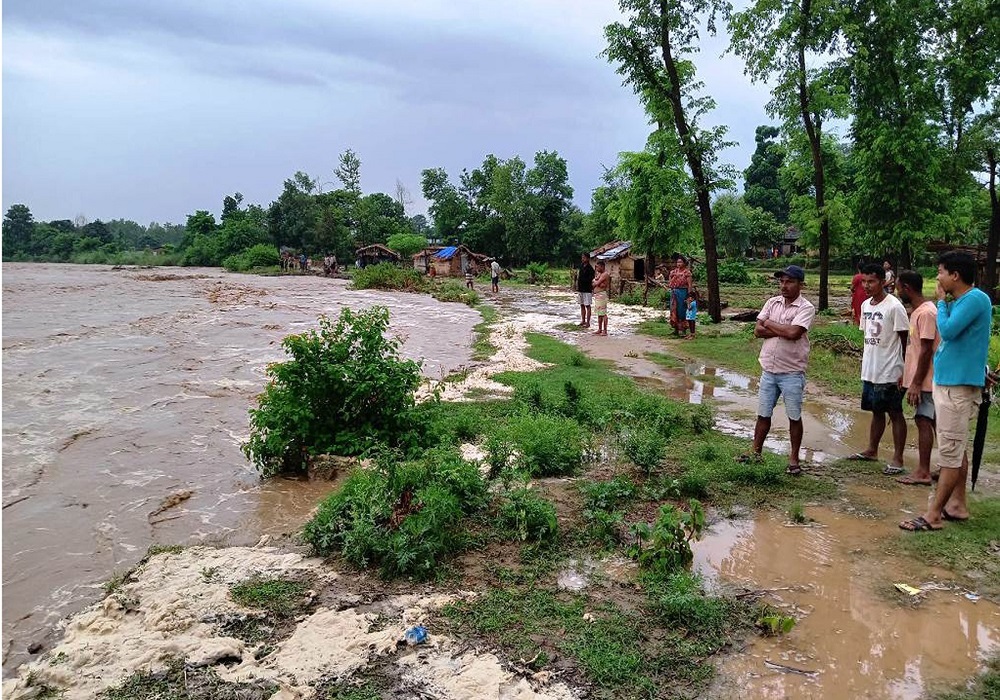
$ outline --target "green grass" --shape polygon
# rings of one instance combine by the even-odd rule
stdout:
[[[267,578],[257,576],[231,587],[230,593],[234,601],[246,607],[262,609],[277,617],[288,618],[300,613],[307,607],[305,595],[310,586],[307,581],[279,578]]]
[[[858,344],[858,330],[841,324],[826,324],[818,320],[809,336],[816,339],[811,345],[807,378],[827,390],[842,396],[854,396],[860,393],[860,357],[829,349],[834,347],[844,349]],[[672,347],[679,356],[695,359],[753,376],[760,374],[758,356],[762,341],[752,336],[752,325],[726,323],[719,326],[703,328],[694,339],[685,341]],[[655,337],[671,339],[673,329],[663,319],[639,323],[638,332]]]
[[[472,633],[503,650],[511,659],[533,660],[533,668],[547,668],[555,654],[567,656],[585,680],[593,685],[593,698],[642,698],[654,696],[669,686],[686,693],[704,686],[714,674],[714,665],[707,659],[743,635],[757,617],[754,608],[732,599],[704,595],[698,579],[684,572],[666,579],[645,581],[647,598],[638,608],[625,608],[607,601],[604,596],[573,595],[545,589],[511,587],[494,589],[474,600],[447,605],[442,612],[448,633]]]
[[[683,368],[683,363],[674,356],[658,352],[649,352],[644,354],[645,358],[661,366],[672,369]]]
[[[947,568],[975,582],[980,591],[1000,594],[1000,523],[1000,497],[983,497],[970,494],[970,520],[963,523],[949,523],[940,531],[924,533],[899,533],[897,541],[900,550],[930,565]]]
[[[490,338],[493,327],[499,316],[498,312],[494,307],[484,304],[477,307],[483,320],[473,328],[474,335],[474,339],[472,347],[474,360],[481,361],[489,359],[498,349],[491,343]]]

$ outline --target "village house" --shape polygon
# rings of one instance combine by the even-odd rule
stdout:
[[[459,277],[463,276],[471,264],[477,271],[481,271],[487,267],[491,258],[486,255],[473,252],[463,245],[458,246],[430,247],[413,255],[413,268],[425,274],[432,274],[436,276]]]
[[[356,249],[356,256],[357,266],[362,268],[381,263],[385,263],[398,264],[401,260],[401,256],[396,252],[381,244],[372,244]]]

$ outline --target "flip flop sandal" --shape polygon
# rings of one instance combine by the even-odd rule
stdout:
[[[922,516],[919,516],[915,518],[899,524],[900,529],[911,532],[932,531],[937,531],[943,529],[942,527],[935,527]]]
[[[738,463],[743,464],[759,463],[763,461],[762,455],[756,453],[750,452],[752,453],[745,453],[737,457],[735,461]]]
[[[962,518],[956,517],[951,515],[948,511],[943,509],[942,512],[942,518],[947,521],[956,522],[964,522],[968,520],[968,517]]]
[[[882,470],[883,475],[889,476],[893,476],[905,473],[906,469],[904,467],[888,464]]]
[[[865,454],[861,452],[852,455],[844,459],[848,461],[855,461],[872,462],[877,461],[877,458]]]
[[[801,476],[803,472],[801,465],[793,465],[789,464],[786,468],[786,474],[793,476]]]

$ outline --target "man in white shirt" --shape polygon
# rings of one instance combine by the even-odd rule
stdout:
[[[860,327],[864,334],[864,344],[861,373],[862,383],[862,409],[872,413],[868,448],[848,458],[861,461],[877,461],[880,442],[886,428],[886,413],[891,421],[894,449],[893,459],[882,469],[885,475],[896,475],[904,473],[903,458],[907,429],[902,407],[904,392],[902,388],[905,349],[909,330],[909,320],[904,305],[894,296],[885,292],[885,270],[876,263],[862,267],[862,283],[869,298],[862,303]]]
[[[496,259],[493,259],[491,263],[491,275],[492,293],[499,293],[499,278],[501,270],[500,265]]]

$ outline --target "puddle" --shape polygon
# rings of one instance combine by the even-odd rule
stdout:
[[[768,592],[764,599],[798,620],[794,629],[785,637],[755,638],[743,653],[729,657],[722,664],[713,698],[822,698],[831,700],[865,698],[915,699],[937,684],[960,682],[976,673],[986,659],[1000,651],[1000,607],[986,600],[970,601],[964,597],[965,590],[934,577],[938,572],[889,557],[877,545],[877,540],[892,531],[894,513],[877,522],[822,508],[806,508],[806,515],[816,521],[815,527],[790,526],[776,514],[759,516],[753,520],[723,521],[713,526],[709,535],[695,545],[695,566],[710,587],[733,583]],[[930,588],[911,604],[891,590],[895,581]],[[775,669],[768,663],[810,672],[809,676]]]

